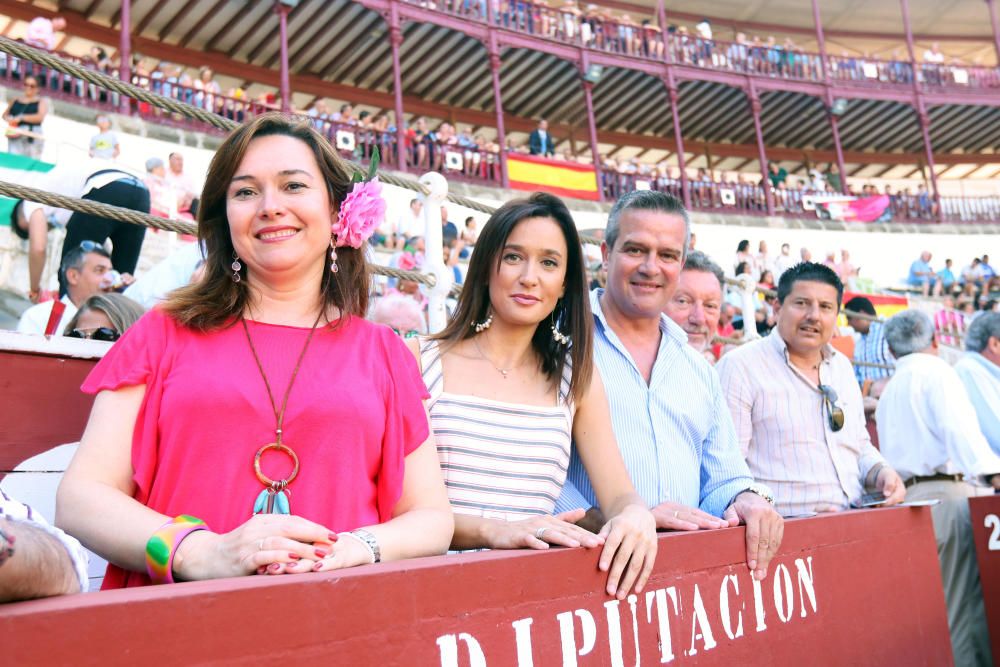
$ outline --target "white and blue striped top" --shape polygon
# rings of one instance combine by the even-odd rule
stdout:
[[[450,502],[455,513],[511,521],[539,514],[551,514],[564,482],[569,461],[573,419],[575,412],[569,393],[571,366],[566,363],[556,404],[548,407],[503,402],[446,391],[438,341],[422,340],[420,346],[423,378],[430,395],[428,406],[431,424]]]
[[[601,309],[600,298],[604,290],[591,291],[591,305],[595,319],[594,358],[604,383],[616,439],[636,490],[651,508],[667,500],[698,508],[720,517],[735,496],[754,482],[739,449],[731,416],[714,369],[688,344],[685,332],[665,316],[661,317],[659,350],[648,385],[623,344],[608,324]],[[596,505],[595,494],[578,455],[574,449],[562,495],[556,505],[556,512]]]

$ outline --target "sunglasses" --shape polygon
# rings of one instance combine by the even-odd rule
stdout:
[[[92,252],[98,249],[105,250],[103,245],[91,240],[85,240],[80,243],[78,247],[85,252]]]
[[[843,410],[836,405],[839,396],[831,386],[821,384],[818,387],[823,396],[827,408],[830,427],[833,432],[838,432],[844,427],[845,419],[845,414]]]
[[[100,327],[92,330],[80,329],[74,329],[66,334],[67,337],[96,340],[100,341],[113,342],[118,340],[121,335],[117,330],[106,327]]]
[[[404,332],[394,327],[392,327],[393,332],[397,335],[405,339],[410,339],[419,336],[419,332],[416,330],[408,330]]]

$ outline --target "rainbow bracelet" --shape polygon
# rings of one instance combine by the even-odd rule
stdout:
[[[146,545],[146,565],[147,573],[153,584],[174,583],[172,565],[176,551],[181,542],[191,533],[201,530],[208,530],[208,526],[200,519],[187,515],[179,515],[162,526],[151,536]]]

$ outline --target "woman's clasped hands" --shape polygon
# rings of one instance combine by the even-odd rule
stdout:
[[[195,580],[261,574],[293,574],[340,569],[371,563],[371,554],[359,540],[342,538],[323,526],[298,516],[261,514],[254,516],[233,531],[220,534],[207,531],[197,531],[188,536],[177,548],[172,569],[179,580]]]

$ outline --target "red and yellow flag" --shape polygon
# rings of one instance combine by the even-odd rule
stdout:
[[[510,187],[518,190],[541,191],[563,197],[597,201],[599,197],[597,179],[594,167],[577,163],[549,159],[537,156],[517,154],[508,154],[507,162]]]

